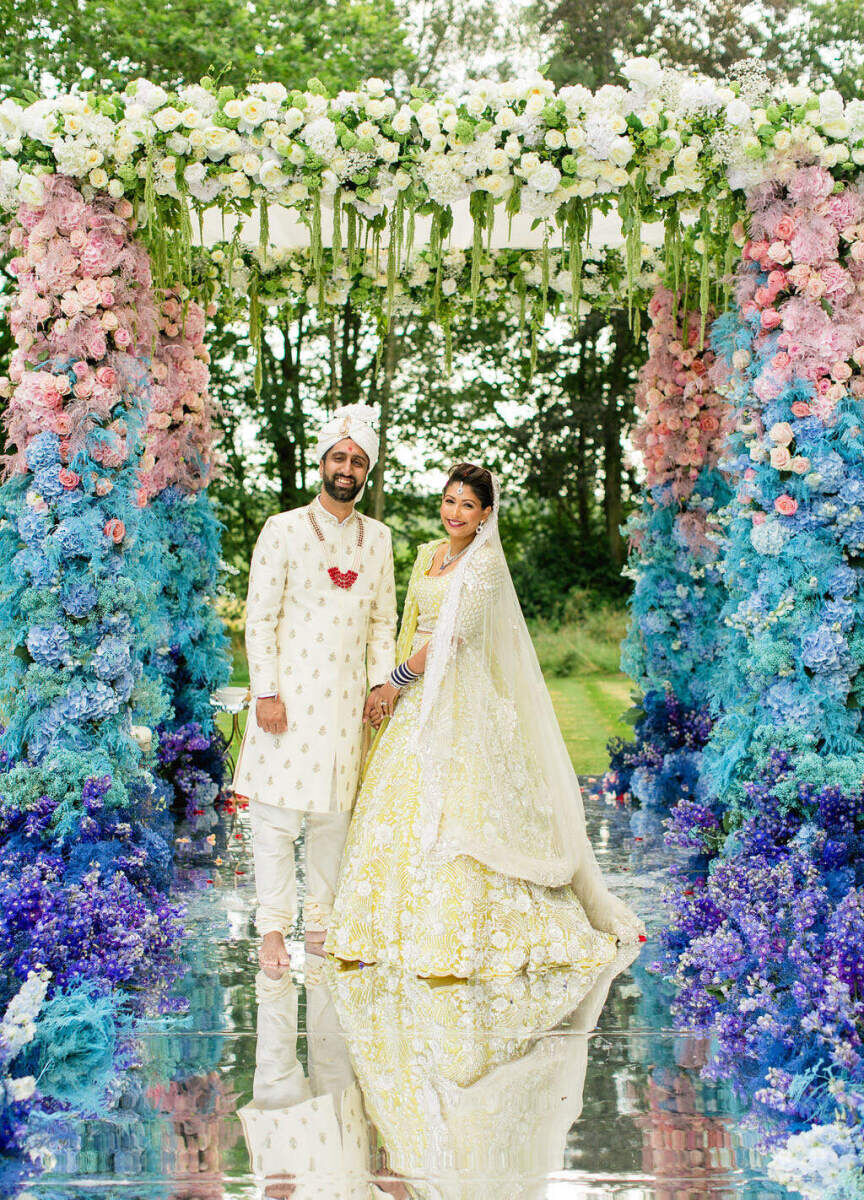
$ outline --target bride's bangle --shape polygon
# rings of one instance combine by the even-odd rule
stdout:
[[[391,673],[389,679],[391,684],[398,690],[415,682],[420,676],[409,668],[406,661],[396,667]]]

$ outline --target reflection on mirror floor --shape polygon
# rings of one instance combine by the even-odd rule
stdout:
[[[611,1196],[622,1200],[765,1200],[790,1194],[771,1183],[742,1121],[745,1115],[726,1087],[700,1078],[709,1047],[699,1038],[673,1031],[664,987],[645,970],[652,946],[623,951],[610,966],[483,983],[429,982],[375,967],[343,967],[304,953],[301,941],[292,942],[292,968],[283,974],[259,970],[252,927],[252,885],[248,836],[241,819],[221,857],[177,871],[188,902],[187,974],[180,985],[189,1011],[136,1027],[105,1111],[67,1124],[53,1168],[27,1180],[23,1194],[39,1199],[115,1197],[191,1200],[225,1197],[469,1200],[563,1200]],[[626,814],[586,800],[594,847],[614,886],[656,931],[663,918],[660,896],[669,852],[633,840]]]

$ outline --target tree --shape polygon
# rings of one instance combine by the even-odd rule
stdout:
[[[137,0],[42,0],[35,13],[33,4],[16,0],[0,0],[0,16],[4,30],[4,53],[0,62],[0,93],[20,95],[27,88],[39,88],[45,75],[64,88],[80,85],[122,87],[126,81],[142,75],[165,86],[196,82],[211,72],[235,87],[257,79],[281,81],[287,88],[303,87],[312,75],[337,91],[372,75],[390,76],[395,70],[408,70],[412,62],[399,6],[392,0],[343,0],[325,5],[305,0],[293,4],[263,0],[161,0],[158,4]]]
[[[749,58],[780,69],[784,66],[790,16],[799,7],[794,0],[697,0],[685,5],[672,5],[666,0],[624,0],[612,5],[600,0],[535,0],[530,10],[541,32],[552,39],[553,50],[547,73],[558,85],[578,83],[595,89],[604,84],[615,82],[622,62],[631,55],[656,55],[665,65],[695,68],[708,74],[725,76],[739,62]]]
[[[864,8],[859,0],[812,0],[806,11],[807,19],[801,23],[793,43],[793,52],[800,60],[801,67],[813,78],[829,79],[847,100],[864,94]]]

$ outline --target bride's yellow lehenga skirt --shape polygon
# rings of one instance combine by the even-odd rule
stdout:
[[[593,928],[571,887],[550,888],[497,873],[467,855],[438,861],[420,846],[420,767],[416,752],[423,680],[405,691],[369,765],[352,819],[325,950],[342,960],[389,964],[423,977],[493,977],[574,965],[588,967],[609,962],[616,956],[616,939]],[[470,733],[460,752],[470,754]]]

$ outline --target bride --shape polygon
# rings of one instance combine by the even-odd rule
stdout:
[[[498,529],[499,486],[489,471],[468,463],[452,469],[442,497],[441,519],[448,538],[421,545],[411,576],[397,648],[397,669],[370,698],[374,721],[383,718],[370,753],[348,837],[325,952],[345,961],[389,963],[421,976],[487,977],[575,964],[601,964],[614,958],[617,942],[644,940],[644,928],[633,912],[607,889],[587,836],[580,790],[510,577]]]

